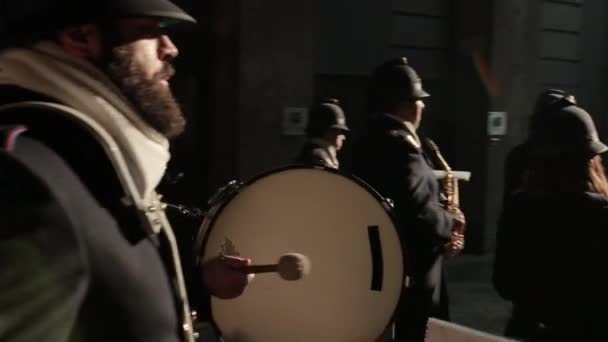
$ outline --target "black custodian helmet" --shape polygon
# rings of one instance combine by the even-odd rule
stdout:
[[[393,106],[403,101],[425,98],[431,95],[423,89],[421,79],[415,70],[408,63],[407,58],[401,57],[389,60],[376,67],[371,76],[370,93],[370,100],[374,103],[380,106],[387,107]]]
[[[538,115],[535,125],[535,129],[529,140],[531,144],[532,148],[533,157],[580,156],[586,158],[590,158],[596,155],[602,154],[608,151],[608,147],[599,138],[595,124],[590,114],[585,110],[574,103],[569,98],[567,102],[565,98],[558,100],[562,103],[555,103],[559,107],[549,106],[549,111],[542,115]]]
[[[346,118],[338,100],[334,98],[324,98],[314,104],[310,107],[309,116],[310,116],[307,128],[307,131],[310,136],[322,136],[327,129],[335,129],[346,132],[350,131],[349,127],[346,124]]]
[[[1,0],[0,7],[0,39],[9,40],[18,37],[25,37],[47,32],[53,32],[67,27],[81,24],[101,22],[117,18],[136,17],[152,17],[159,18],[166,25],[177,23],[196,23],[195,19],[170,1],[166,0],[39,0]]]
[[[560,89],[547,89],[539,94],[535,103],[533,112],[530,119],[530,129],[529,127],[530,136],[532,137],[538,133],[543,131],[546,121],[550,120],[551,116],[560,111],[560,110],[569,106],[577,104],[576,98],[572,95]]]

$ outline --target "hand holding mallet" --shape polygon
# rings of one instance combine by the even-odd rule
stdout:
[[[260,273],[277,273],[285,280],[298,280],[304,277],[310,272],[311,266],[309,259],[305,255],[297,253],[291,253],[281,256],[277,264],[265,265],[253,265],[245,266],[243,270],[247,273],[257,274]]]

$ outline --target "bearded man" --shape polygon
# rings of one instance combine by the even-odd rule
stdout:
[[[0,32],[0,143],[0,183],[2,224],[0,234],[0,341],[193,341],[193,323],[175,239],[166,218],[161,198],[156,189],[169,159],[169,139],[183,132],[186,121],[169,87],[174,71],[170,62],[178,56],[178,50],[167,34],[167,30],[177,24],[195,23],[192,17],[167,0],[103,0],[93,1],[57,0],[53,1],[12,0],[3,2]],[[242,293],[251,278],[242,270],[250,261],[245,258],[217,258],[202,266],[197,287],[221,298],[234,298]]]

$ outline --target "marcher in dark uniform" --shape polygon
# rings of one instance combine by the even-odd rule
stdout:
[[[529,140],[533,139],[538,132],[543,130],[543,123],[547,115],[551,115],[561,108],[571,104],[576,104],[576,100],[574,96],[559,89],[549,89],[542,92],[537,99],[530,119],[529,134],[529,138],[509,151],[505,160],[504,173],[503,201],[506,201],[516,192],[521,189],[525,175],[526,166],[528,163],[528,154],[527,149]]]
[[[454,225],[464,225],[464,216],[460,213],[449,214],[440,204],[438,181],[425,159],[417,132],[424,107],[423,99],[430,95],[423,90],[420,78],[404,58],[387,61],[376,68],[371,78],[370,99],[373,111],[367,130],[355,145],[354,154],[354,173],[373,187],[382,195],[393,200],[399,233],[406,251],[409,280],[396,314],[395,328],[397,341],[424,341],[427,323],[434,302],[438,302],[443,260],[446,249],[459,250],[463,247],[456,241],[450,244]]]
[[[521,187],[505,203],[499,222],[493,279],[495,287],[500,295],[513,303],[513,311],[505,332],[507,336],[529,341],[605,341],[605,316],[597,313],[608,305],[607,282],[602,274],[608,265],[608,260],[605,255],[605,242],[608,237],[608,184],[600,155],[607,151],[608,147],[599,140],[592,118],[585,110],[571,103],[564,102],[561,108],[557,107],[543,117],[533,138],[528,141],[526,175]]]
[[[532,143],[540,134],[546,130],[545,124],[561,109],[570,105],[577,104],[574,96],[559,89],[547,89],[539,94],[530,117],[529,134],[525,141],[511,149],[505,159],[504,174],[502,215],[511,206],[510,202],[518,200],[518,193],[522,192],[529,170],[530,165],[534,162],[533,157],[529,154]],[[510,317],[505,332],[505,336],[518,337],[528,335],[534,328],[537,322],[516,304],[512,308]],[[506,280],[501,279],[504,275],[501,258],[494,260],[499,263],[494,265],[493,283],[499,294],[506,298],[503,289]],[[501,230],[508,229],[505,225],[499,225]],[[501,235],[510,235],[501,231]]]
[[[339,165],[338,153],[343,145],[346,135],[350,130],[346,124],[346,117],[337,99],[328,98],[320,101],[311,106],[309,110],[310,118],[307,127],[307,132],[308,140],[302,148],[295,162],[299,164],[324,166],[329,168],[338,169]]]
[[[174,71],[170,64],[179,52],[165,32],[169,26],[179,23],[193,23],[194,19],[167,0],[31,1],[3,1],[0,61],[0,124],[4,133],[0,162],[1,225],[0,236],[0,341],[181,341],[183,332],[192,330],[180,262],[172,231],[167,223],[160,197],[155,190],[169,160],[168,139],[184,129],[185,120],[169,88],[169,81]],[[206,287],[212,294],[224,298],[239,296],[250,279],[241,269],[250,262],[245,258],[218,258],[203,266],[197,288]]]

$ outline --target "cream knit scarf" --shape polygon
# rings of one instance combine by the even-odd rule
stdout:
[[[69,56],[56,44],[49,42],[41,42],[29,49],[19,48],[6,50],[0,53],[0,84],[16,85],[59,100],[64,104],[82,113],[102,127],[115,141],[125,158],[128,169],[134,179],[140,197],[147,203],[154,195],[154,190],[160,181],[170,157],[167,139],[142,120],[131,105],[121,94],[115,85],[99,70],[91,64],[83,60]]]

